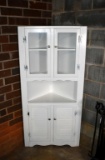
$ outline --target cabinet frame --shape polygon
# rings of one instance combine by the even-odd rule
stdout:
[[[30,142],[30,135],[29,130],[30,132],[29,124],[30,108],[31,104],[33,106],[50,106],[51,108],[51,113],[53,113],[53,108],[56,107],[63,106],[70,107],[72,104],[72,102],[66,103],[60,103],[62,102],[56,103],[55,102],[49,103],[32,103],[28,102],[28,95],[27,86],[28,82],[37,81],[55,81],[59,80],[64,81],[72,81],[77,82],[77,97],[76,102],[73,103],[75,108],[75,115],[76,113],[75,120],[75,133],[78,133],[75,135],[75,139],[74,141],[69,143],[69,145],[73,146],[77,146],[79,145],[81,122],[82,107],[83,95],[84,76],[85,64],[86,44],[87,32],[87,27],[75,26],[49,26],[39,26],[33,27],[35,26],[29,27],[31,26],[26,26],[24,27],[18,27],[18,34],[19,52],[20,72],[21,84],[22,102],[23,120],[24,134],[24,138],[25,146],[33,146],[37,143],[33,142]],[[79,50],[77,65],[79,66],[75,75],[60,75],[60,76],[56,74],[56,65],[54,68],[56,53],[54,53],[54,40],[53,38],[54,30],[58,29],[57,30],[61,29],[64,30],[68,29],[67,30],[71,29],[72,31],[76,30],[80,30],[80,32],[78,32]],[[28,70],[27,69],[27,59],[27,55],[28,51],[26,45],[27,37],[25,33],[25,30],[32,30],[36,29],[36,28],[40,30],[42,29],[42,30],[46,29],[50,30],[50,42],[52,43],[53,49],[52,48],[48,49],[50,53],[49,54],[49,74],[45,75],[30,75]],[[52,121],[51,124],[51,141],[46,143],[40,142],[36,144],[43,145],[47,145],[52,144],[59,145],[63,145],[67,142],[54,142],[53,123]],[[53,119],[53,114],[51,116]]]

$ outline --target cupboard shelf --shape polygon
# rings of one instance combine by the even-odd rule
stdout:
[[[69,103],[74,102],[75,104],[76,101],[72,99],[64,97],[54,93],[48,93],[48,94],[41,96],[37,98],[33,99],[29,101],[27,102],[29,103]]]
[[[74,48],[67,48],[69,49],[63,48],[58,48],[58,51],[76,51],[76,49]]]
[[[76,48],[57,48],[58,51],[76,51]],[[29,51],[46,51],[48,49],[46,48],[42,49],[40,48],[29,48]]]
[[[30,48],[29,51],[46,51],[47,49],[48,48],[44,49],[32,48]]]

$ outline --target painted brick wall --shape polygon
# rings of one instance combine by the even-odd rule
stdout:
[[[88,37],[87,42],[86,63],[85,75],[84,94],[83,113],[82,120],[83,120],[81,132],[85,135],[91,137],[93,136],[93,133],[95,121],[95,114],[96,116],[95,109],[96,101],[99,101],[105,104],[105,0],[80,0],[82,1],[74,0],[53,0],[53,25],[61,25],[74,26],[72,25],[88,26]]]
[[[17,26],[28,25],[51,25],[52,4],[51,0],[0,0],[0,156],[2,156],[12,151],[17,147],[19,147],[23,145],[23,135],[22,118],[21,101],[20,80],[19,69],[18,48]]]

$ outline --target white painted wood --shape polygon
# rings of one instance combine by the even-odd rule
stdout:
[[[75,26],[26,26],[18,28],[19,42],[19,52],[21,81],[22,103],[23,116],[24,130],[24,134],[25,146],[43,145],[47,145],[51,144],[56,145],[63,145],[67,144],[71,146],[78,146],[79,144],[81,123],[83,92],[84,77],[85,63],[86,45],[87,31],[87,27]],[[50,118],[52,120],[47,120]],[[56,120],[53,119],[56,118]]]
[[[41,29],[37,28],[37,27],[33,29],[29,29],[26,27],[25,29],[24,27],[26,39],[26,61],[28,68],[27,73],[27,77],[49,77],[51,72],[50,69],[50,59],[51,61],[50,57],[51,53],[50,54],[51,46],[50,48],[51,44],[50,31],[47,27],[47,29],[42,29],[44,28]]]
[[[64,106],[60,105],[62,106],[54,106],[54,142],[59,141],[59,142],[62,141],[66,143],[69,143],[73,141],[74,143],[75,137],[75,108],[76,110],[75,105],[72,106],[71,104],[69,107],[65,105]]]
[[[63,77],[61,78],[66,77],[66,78],[69,77],[77,77],[78,72],[77,67],[78,63],[79,47],[78,38],[80,34],[80,29],[76,28],[78,29],[71,28],[69,29],[67,28],[64,30],[61,28],[57,29],[55,29],[54,32],[55,32],[54,37],[54,60],[55,58],[54,67],[54,76],[57,77]],[[60,52],[59,50],[60,48]],[[71,52],[70,50],[71,48]]]
[[[54,93],[48,93],[48,94],[41,96],[37,98],[35,98],[29,101],[29,103],[64,103],[77,102],[75,101],[74,100],[69,98],[63,97]]]
[[[77,81],[57,81],[53,82],[53,89],[54,93],[55,93],[62,96],[63,97],[65,97],[71,99],[75,101],[77,100]]]
[[[64,103],[66,99],[71,99],[75,101],[76,101],[77,97],[77,82],[73,81],[31,81],[33,82],[28,81],[27,84],[28,95],[28,99],[29,101],[35,99],[36,99],[36,102],[38,97],[41,100],[43,96],[47,97],[41,101],[41,102],[46,99],[46,103],[50,101],[49,97],[51,94],[49,93],[54,93],[51,95],[55,94],[65,98]],[[53,98],[53,101],[51,102],[56,102],[57,100],[57,98]],[[60,97],[61,102],[64,102],[61,99]],[[58,100],[59,102],[59,97]],[[47,95],[49,96],[46,96]],[[67,101],[68,103],[68,100]]]
[[[46,142],[50,142],[51,140],[51,112],[50,114],[51,110],[50,108],[47,104],[47,106],[42,106],[42,107],[40,106],[36,107],[38,106],[33,106],[29,105],[29,123],[30,137],[29,135],[30,139],[30,142],[41,142],[45,141]]]
[[[80,68],[79,71],[78,81],[77,92],[77,103],[78,101],[77,114],[76,129],[76,134],[77,132],[78,130],[78,134],[76,136],[76,145],[79,145],[80,134],[81,126],[81,122],[82,110],[83,94],[84,80],[85,64],[86,51],[86,47],[87,31],[87,27],[81,27],[81,34],[80,32],[81,36],[80,48],[79,61]]]
[[[23,118],[23,122],[24,126],[23,124],[24,132],[24,138],[25,146],[28,146],[29,144],[29,135],[28,137],[29,129],[29,125],[27,115],[28,110],[27,101],[27,89],[26,70],[24,69],[24,65],[26,65],[25,58],[25,45],[23,40],[24,34],[24,28],[18,28],[18,32],[19,36],[18,40],[19,46],[19,56],[20,70],[21,86],[21,90],[22,102],[22,106]]]

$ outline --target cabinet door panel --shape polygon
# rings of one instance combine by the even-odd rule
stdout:
[[[55,29],[54,40],[54,47],[55,45],[54,54],[54,64],[55,62],[54,69],[54,76],[57,77],[67,77],[65,78],[70,77],[77,76],[77,70],[79,54],[79,44],[78,40],[80,33],[80,29]]]
[[[57,107],[59,106],[54,106],[54,119],[57,119],[55,120],[54,121],[54,139],[55,143],[57,141],[61,141],[59,140],[67,142],[74,141],[75,135],[75,126],[74,128],[75,124],[75,108],[71,106],[72,107],[61,106]]]
[[[77,36],[76,33],[72,33],[71,31],[71,34],[69,30],[68,32],[62,31],[62,34],[59,30],[58,35],[58,49],[70,49],[74,48],[75,50],[76,46],[76,40]]]
[[[74,74],[75,72],[75,65],[76,55],[75,51],[71,51],[67,50],[69,51],[58,51],[57,64],[57,73],[60,74]]]
[[[33,32],[35,33],[29,32],[28,37],[28,43],[29,49],[34,49],[32,48],[41,49],[46,49],[47,47],[47,33],[44,33],[43,31],[41,32]]]
[[[47,52],[45,51],[30,51],[29,54],[29,64],[30,74],[47,74],[48,70],[47,72]]]
[[[26,64],[28,67],[27,72],[27,76],[32,77],[39,77],[37,78],[44,77],[42,78],[46,77],[46,78],[50,76],[50,57],[51,51],[49,50],[51,50],[50,46],[51,44],[50,29],[40,29],[34,28],[36,29],[25,29],[26,43],[25,42],[26,50]]]
[[[51,124],[49,123],[52,123],[48,120],[51,116],[50,110],[49,106],[45,107],[47,106],[41,106],[35,107],[37,106],[31,106],[30,109],[29,123],[30,133],[30,141],[32,142],[36,141],[34,142],[46,141],[50,141],[51,131],[50,132],[51,128]]]

